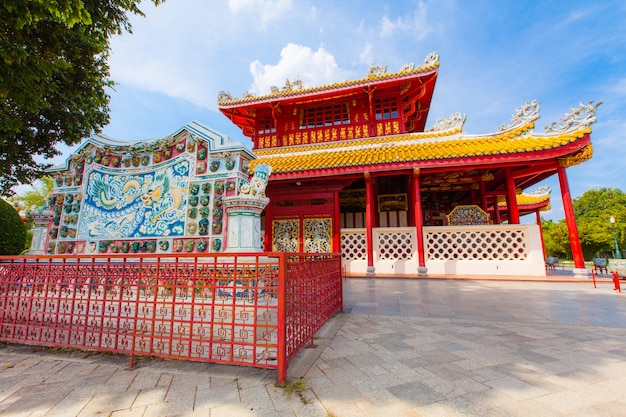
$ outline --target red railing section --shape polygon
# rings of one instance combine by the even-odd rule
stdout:
[[[336,312],[342,309],[342,288],[340,254],[229,253],[225,254],[155,255],[108,255],[0,257],[0,341],[64,347],[129,354],[132,367],[135,355],[142,355],[278,369],[278,383],[285,382],[288,362],[308,343],[312,342],[314,334]]]

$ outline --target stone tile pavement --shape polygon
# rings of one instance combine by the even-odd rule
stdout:
[[[626,295],[615,292],[610,284],[551,282],[379,279],[350,278],[345,281],[345,314],[338,314],[317,335],[315,348],[305,349],[289,366],[292,392],[275,386],[276,371],[198,363],[144,359],[132,370],[128,370],[128,357],[44,349],[30,346],[0,345],[0,415],[5,416],[319,416],[324,417],[419,416],[626,416]]]

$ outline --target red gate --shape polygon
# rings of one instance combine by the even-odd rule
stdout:
[[[342,309],[340,254],[229,253],[225,254],[155,255],[108,255],[0,257],[0,341],[123,353],[130,355],[131,365],[135,354],[278,369],[278,383],[285,382],[288,362],[312,339],[315,333],[335,312]]]

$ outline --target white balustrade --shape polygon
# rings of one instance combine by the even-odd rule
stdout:
[[[433,226],[424,227],[424,255],[429,275],[518,275],[541,276],[545,275],[545,265],[539,229],[537,225],[522,224],[518,225]],[[373,251],[375,274],[416,274],[418,265],[417,241],[415,237],[415,227],[398,227],[394,228],[373,228]],[[365,273],[367,264],[366,229],[343,229],[341,234],[343,266],[348,273]]]

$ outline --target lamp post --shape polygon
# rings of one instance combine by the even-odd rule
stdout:
[[[610,222],[612,226],[613,236],[614,240],[615,254],[615,259],[622,259],[621,253],[620,253],[618,244],[616,236],[615,224],[616,220],[612,215],[610,218]]]

